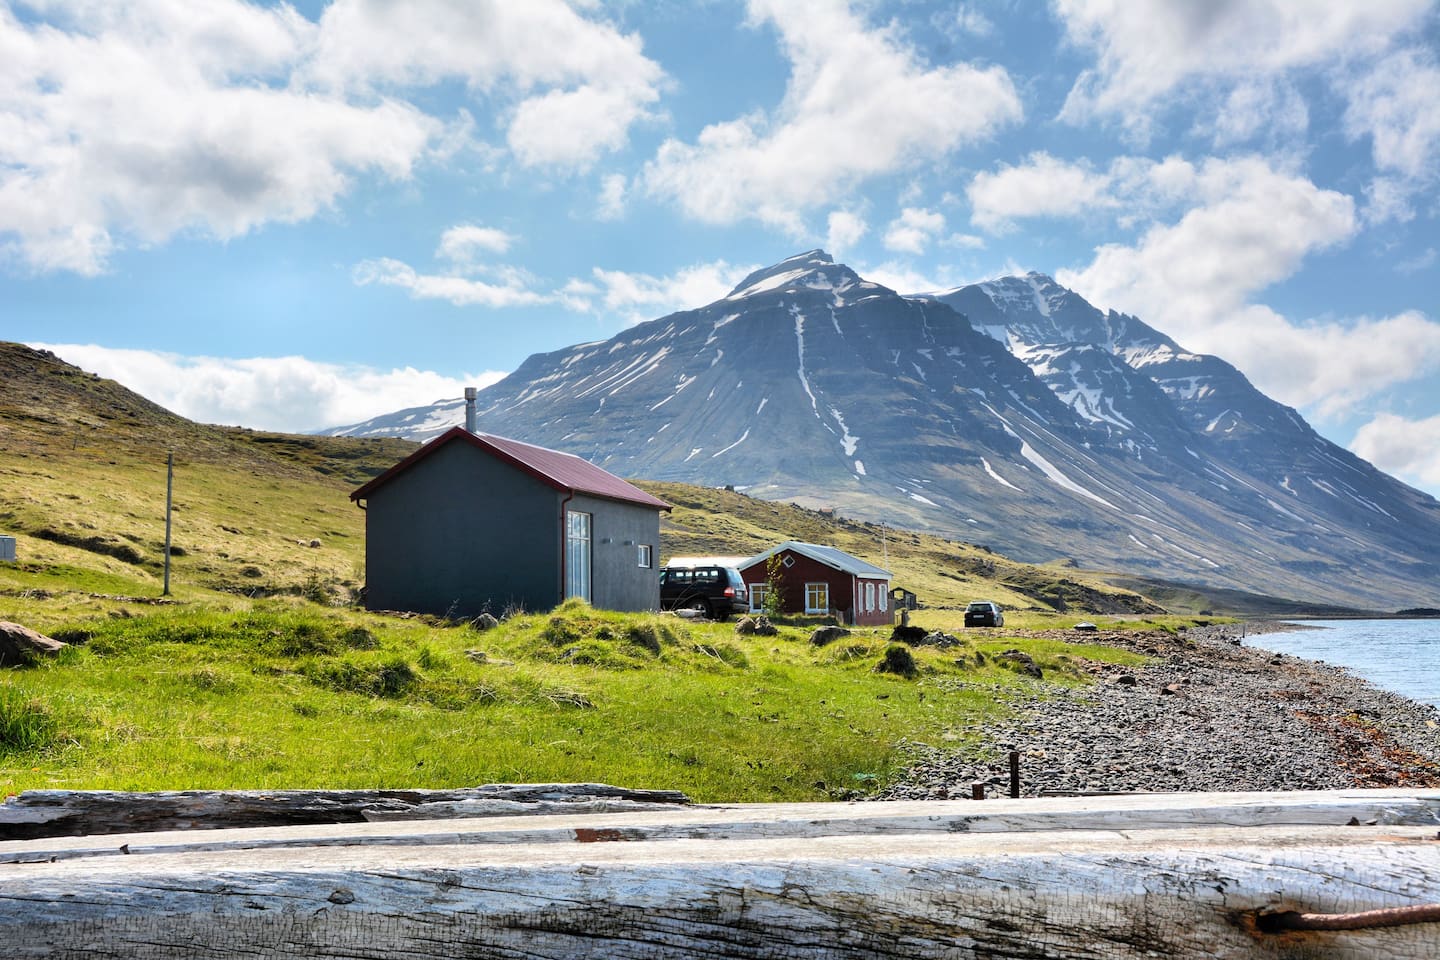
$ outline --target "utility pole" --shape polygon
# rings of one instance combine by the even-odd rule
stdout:
[[[172,451],[167,454],[167,483],[165,537],[164,564],[164,577],[163,596],[170,596],[170,589],[171,546],[172,526],[173,485],[173,472],[174,456]]]

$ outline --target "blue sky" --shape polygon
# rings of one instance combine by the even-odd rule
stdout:
[[[1440,493],[1440,11],[1435,0],[1229,0],[920,2],[916,0],[434,1],[272,4],[222,0],[0,0],[0,337],[43,345],[197,420],[285,430],[311,430],[441,398],[512,371],[528,354],[610,336],[629,324],[715,300],[749,270],[817,246],[900,292],[921,292],[1030,269],[1047,272],[1100,306],[1134,313],[1195,351],[1220,354],[1334,440],[1423,489]]]

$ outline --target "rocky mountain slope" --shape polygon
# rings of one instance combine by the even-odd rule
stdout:
[[[723,300],[629,328],[611,339],[532,356],[513,375],[481,392],[477,419],[482,429],[574,452],[624,476],[736,487],[763,498],[791,500],[893,525],[957,535],[1030,561],[1054,560],[1313,601],[1390,608],[1432,599],[1440,550],[1440,505],[1316,435],[1295,412],[1267,398],[1222,359],[1192,354],[1134,317],[1103,312],[1038,273],[911,298],[864,279],[817,250],[752,273]],[[340,431],[355,436],[430,437],[464,417],[460,401],[390,415]]]

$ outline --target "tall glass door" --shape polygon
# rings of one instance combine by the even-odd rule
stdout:
[[[582,512],[566,511],[566,598],[578,597],[590,603],[591,597],[591,514]]]

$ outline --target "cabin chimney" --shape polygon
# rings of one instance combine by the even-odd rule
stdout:
[[[465,411],[465,430],[470,433],[475,433],[476,427],[476,400],[477,390],[473,387],[464,387]]]

